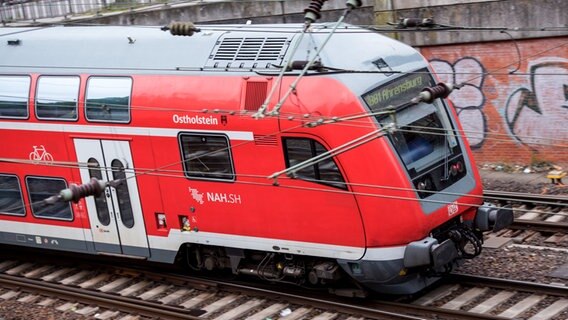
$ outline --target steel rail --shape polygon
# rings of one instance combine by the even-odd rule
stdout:
[[[62,300],[79,302],[88,305],[95,305],[113,310],[118,310],[123,312],[164,319],[191,319],[196,320],[201,318],[189,314],[190,310],[144,301],[139,299],[135,299],[109,294],[102,293],[91,290],[71,287],[54,283],[8,275],[4,274],[0,274],[0,285],[15,287],[21,290],[39,293],[52,297],[56,296]]]
[[[363,300],[340,301],[337,296],[327,295],[323,297],[317,297],[316,294],[303,292],[299,293],[281,288],[275,289],[270,289],[261,284],[251,284],[234,283],[202,277],[182,275],[176,273],[151,271],[144,267],[128,267],[112,265],[110,269],[118,270],[114,274],[123,274],[144,275],[144,278],[190,288],[213,291],[225,291],[279,301],[326,310],[373,319],[422,320],[430,319],[418,316],[410,315],[407,308],[401,308],[400,312],[369,308],[355,304]],[[85,289],[15,276],[0,273],[0,285],[10,286],[26,291],[40,292],[48,296],[57,296],[63,300],[79,302],[88,305],[96,305],[100,307],[161,319],[207,319],[200,316],[199,310],[193,310],[150,302],[135,298],[122,297],[115,294],[104,293],[90,289]],[[92,264],[101,268],[108,268],[108,264],[97,262]]]
[[[530,230],[539,232],[556,233],[568,233],[568,223],[556,222],[538,221],[519,219],[515,219],[512,225],[508,227],[509,229],[524,230]]]
[[[526,193],[510,192],[491,190],[485,190],[483,195],[486,200],[507,201],[513,201],[525,203],[531,203],[543,205],[555,206],[568,207],[568,196],[556,195],[545,195]]]
[[[340,297],[329,295],[322,297],[316,297],[316,295],[287,288],[270,289],[275,285],[254,283],[254,287],[248,284],[244,284],[237,282],[224,281],[207,278],[188,276],[184,276],[173,273],[167,274],[160,274],[160,277],[169,281],[193,283],[214,287],[218,290],[237,291],[243,294],[286,301],[304,306],[308,305],[312,307],[319,308],[325,310],[332,310],[343,313],[360,316],[372,319],[392,319],[415,320],[421,320],[430,319],[413,315],[409,315],[408,308],[403,308],[399,310],[393,310],[388,311],[381,308],[372,308],[355,304],[354,301],[358,303],[365,300],[350,300],[346,302]]]
[[[568,208],[568,196],[552,195],[545,195],[525,193],[510,192],[490,190],[484,190],[484,199],[489,200],[505,202],[517,202],[538,205],[543,205],[553,207],[561,207]],[[560,233],[568,233],[568,223],[563,221],[559,222],[552,222],[535,220],[515,219],[512,225],[509,226],[508,229],[523,230],[530,230],[539,232]],[[549,215],[553,215],[556,213],[550,212],[542,212],[545,214]]]
[[[440,317],[455,320],[503,320],[507,318],[495,315],[474,313],[458,310],[452,310],[436,307],[415,305],[407,303],[391,302],[379,301],[381,302],[371,302],[370,305],[387,310],[403,310],[417,312],[421,314],[425,314],[429,317],[426,319],[440,319]]]
[[[376,319],[431,319],[435,318],[448,319],[475,320],[483,319],[488,320],[496,320],[507,319],[502,317],[492,315],[476,314],[458,310],[451,310],[433,307],[414,305],[402,302],[394,302],[383,300],[377,300],[359,299],[355,300],[334,296],[317,297],[313,294],[303,292],[299,293],[294,290],[281,288],[277,291],[272,289],[268,289],[268,285],[264,284],[253,287],[244,284],[208,279],[206,281],[212,281],[216,288],[231,291],[237,290],[246,294],[266,297],[269,296],[274,296],[281,300],[283,299],[289,302],[304,305],[308,302],[310,306],[326,310],[333,310],[341,313],[345,313],[367,318]],[[192,282],[195,281],[202,282],[204,278],[197,278],[172,274],[161,274],[163,278],[179,281],[185,279]]]
[[[495,288],[536,293],[565,298],[568,297],[568,286],[564,286],[548,284],[544,284],[524,281],[505,279],[482,276],[461,274],[459,273],[452,273],[444,278],[444,281],[454,282],[461,284],[465,284],[478,287],[483,286]]]
[[[118,267],[114,265],[110,268],[119,269],[122,274],[142,275],[146,278],[186,287],[200,288],[204,290],[225,291],[256,297],[325,310],[371,319],[393,319],[416,320],[437,318],[442,319],[461,319],[465,320],[482,319],[492,320],[504,318],[498,316],[483,314],[476,314],[459,310],[452,310],[436,307],[413,305],[407,302],[394,302],[385,300],[381,297],[376,298],[358,299],[337,297],[321,291],[307,292],[304,288],[268,286],[270,284],[247,283],[219,280],[202,277],[188,276],[177,273],[149,270],[143,267]],[[199,311],[144,301],[136,298],[130,298],[99,292],[95,290],[70,287],[54,283],[0,274],[0,284],[19,288],[25,291],[45,292],[47,296],[57,296],[67,301],[79,302],[86,305],[96,305],[103,308],[163,319],[208,319],[199,317]],[[478,286],[483,282],[471,276],[467,278],[457,278],[455,274],[453,280],[461,284],[468,283]],[[568,288],[553,287],[559,292],[544,291],[549,295],[566,296]],[[512,288],[511,281],[507,281],[505,285],[492,283],[492,287]],[[528,291],[525,283],[516,281],[522,285],[522,290]],[[97,265],[109,267],[107,264],[94,263]]]

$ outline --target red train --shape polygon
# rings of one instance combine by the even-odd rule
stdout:
[[[338,28],[318,55],[316,62],[287,99],[281,99],[300,72],[296,67],[286,70],[280,83],[277,77],[284,62],[311,59],[331,32],[328,24],[314,24],[303,38],[299,35],[300,25],[273,25],[207,26],[191,37],[175,37],[155,27],[86,27],[0,28],[0,67],[0,242],[11,245],[137,258],[168,263],[184,258],[192,269],[226,269],[275,281],[293,281],[321,285],[348,278],[381,293],[413,293],[432,283],[458,260],[479,254],[482,231],[504,227],[512,221],[511,211],[482,204],[480,179],[454,110],[445,99],[417,103],[413,98],[437,84],[427,61],[415,50],[390,38],[347,24]],[[43,200],[74,184],[85,184],[93,178],[107,183],[101,196],[51,204]],[[256,113],[268,97],[269,102],[264,114]],[[283,103],[277,115],[274,110],[279,100]]]

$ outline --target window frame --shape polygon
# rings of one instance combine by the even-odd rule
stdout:
[[[25,177],[26,185],[28,196],[30,210],[34,218],[61,221],[70,221],[68,222],[74,221],[74,217],[75,217],[73,209],[70,202],[67,203],[71,216],[70,218],[62,218],[36,215],[34,211],[32,197],[32,191],[29,185],[28,180],[30,178],[38,179],[53,180],[62,180],[65,184],[65,188],[68,188],[69,186],[67,182],[64,178],[56,177],[44,176],[30,175]]]
[[[4,116],[0,114],[0,118],[3,119],[20,119],[24,120],[30,118],[30,96],[32,85],[32,77],[29,75],[4,74],[3,73],[2,75],[1,73],[0,78],[4,77],[5,78],[14,77],[27,78],[28,80],[28,84],[26,100],[26,115],[24,116]]]
[[[184,132],[180,132],[178,135],[178,140],[179,148],[181,155],[183,172],[185,177],[192,180],[205,180],[209,181],[232,182],[236,181],[236,175],[233,157],[232,154],[231,141],[228,136],[228,135],[220,133]],[[213,137],[219,137],[224,138],[226,142],[226,146],[228,154],[228,160],[230,164],[231,174],[231,178],[218,178],[204,177],[189,175],[190,170],[187,170],[186,163],[184,148],[182,141],[182,136],[196,136],[200,137],[204,136]]]
[[[349,189],[348,183],[342,170],[335,158],[335,156],[326,159],[332,161],[337,169],[337,171],[341,177],[343,181],[341,182],[337,182],[329,180],[321,180],[320,166],[320,162],[316,163],[312,165],[313,171],[315,176],[313,180],[308,177],[303,177],[298,175],[293,179],[297,179],[305,181],[324,185],[336,188],[341,190],[348,191]],[[287,136],[282,138],[282,144],[286,168],[291,168],[287,140],[307,140],[310,145],[311,157],[307,159],[309,159],[314,157],[318,155],[317,153],[316,144],[317,142],[327,153],[330,149],[321,142],[315,139],[310,137],[298,136]],[[317,179],[319,175],[320,179]]]
[[[100,196],[92,198],[94,203],[98,221],[101,224],[106,227],[110,225],[112,221],[111,218],[111,213],[108,207],[106,196],[104,194]],[[88,169],[89,179],[95,178],[100,181],[104,181],[103,172],[104,168],[102,168],[98,160],[94,157],[90,157],[87,161],[89,165]],[[96,177],[94,173],[98,171],[100,176]],[[92,160],[96,161],[96,167],[94,166]],[[102,191],[106,193],[106,188]],[[106,175],[106,171],[104,174]]]
[[[130,76],[112,76],[96,75],[92,75],[87,78],[85,85],[85,90],[83,102],[84,115],[87,122],[112,123],[130,123],[132,120],[132,115],[131,110],[134,82],[133,78]],[[89,118],[88,113],[88,105],[87,101],[89,96],[89,84],[92,79],[130,79],[130,88],[128,98],[128,120],[125,121],[121,120],[115,120],[95,119]]]
[[[79,104],[81,85],[81,77],[77,75],[41,75],[36,79],[34,102],[34,107],[35,117],[39,120],[48,120],[65,121],[74,122],[78,121],[79,117]],[[75,108],[75,118],[58,118],[40,117],[38,111],[38,99],[40,86],[40,82],[42,78],[74,78],[78,79],[78,84],[76,93]]]
[[[113,180],[122,180],[118,185],[114,186],[116,200],[119,211],[120,218],[122,225],[128,229],[134,228],[136,221],[134,211],[132,204],[130,192],[126,175],[126,168],[121,160],[116,158],[111,161],[111,171]],[[120,165],[120,167],[114,165],[117,161]],[[125,216],[128,212],[129,217]],[[125,221],[129,221],[129,223],[125,223]],[[118,174],[121,177],[117,177]],[[123,200],[121,203],[121,199]]]
[[[19,176],[15,174],[1,173],[0,172],[0,176],[4,176],[15,177],[17,181],[20,194],[20,198],[23,208],[23,212],[22,214],[16,213],[11,213],[3,211],[0,210],[0,215],[11,216],[25,217],[27,214],[26,205],[24,199],[22,184],[21,184]]]

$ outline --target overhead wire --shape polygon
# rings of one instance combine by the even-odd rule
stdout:
[[[467,83],[479,78],[480,76],[487,75],[485,74],[490,75],[494,72],[506,69],[519,63],[544,54],[545,53],[555,50],[568,45],[568,41],[567,41],[557,45],[553,46],[549,48],[539,51],[536,53],[526,56],[523,58],[519,58],[519,61],[515,61],[511,63],[506,65],[487,72],[481,73],[477,76],[466,80],[462,83]],[[562,75],[566,77],[566,74]],[[515,73],[512,74],[516,74],[516,71]]]
[[[187,112],[189,111],[185,110],[183,111]],[[560,47],[559,45],[558,47]],[[217,150],[216,152],[218,152]],[[455,73],[454,72],[454,74],[455,74]]]
[[[132,109],[144,109],[148,110],[165,111],[195,112],[200,112],[205,113],[209,112],[214,113],[221,113],[225,112],[232,115],[241,116],[247,116],[247,112],[238,112],[234,110],[223,110],[217,109],[209,110],[207,109],[191,110],[180,108],[162,108],[147,106],[131,106]],[[307,116],[304,114],[294,114],[286,113],[290,117],[301,117],[304,119],[312,118],[311,114]],[[480,134],[485,135],[485,131],[479,131],[477,132],[469,130],[469,131],[463,130],[464,133],[476,134]],[[556,146],[549,143],[544,144],[540,143],[532,142],[529,144],[535,145],[539,145],[539,144],[551,146]],[[12,98],[16,98],[20,99],[24,97],[9,96],[5,95],[0,95],[0,97]],[[523,136],[523,138],[543,139],[543,138],[536,136]],[[546,52],[562,46],[562,45],[547,49],[543,52]],[[486,139],[489,139],[497,141],[509,141],[507,140],[501,140],[487,137]],[[556,138],[544,138],[547,140],[556,140]],[[409,74],[416,73],[418,72],[405,72]],[[499,134],[492,133],[491,135],[499,135]],[[508,67],[507,66],[500,68],[500,69]],[[50,99],[42,99],[48,101]],[[506,134],[501,134],[501,135],[506,136]],[[538,53],[532,56],[538,55]],[[560,137],[558,140],[562,140]],[[492,72],[486,72],[489,73],[494,73]],[[114,106],[110,104],[108,105]]]
[[[145,171],[138,174],[138,173],[133,176],[127,178],[127,179],[136,177],[141,175],[150,174],[158,174],[159,171],[171,166],[175,164],[169,164],[152,170],[150,171]],[[175,163],[178,164],[183,163],[183,162],[191,160],[192,159],[185,159],[183,160]],[[220,152],[222,150],[214,150],[216,151],[211,151],[214,153]],[[178,177],[185,177],[185,175],[187,172],[188,171],[184,171],[184,175]],[[226,149],[237,147],[235,146],[230,146]],[[29,163],[29,161],[26,161],[26,163]],[[325,180],[322,180],[322,182],[325,182]],[[244,143],[248,143],[250,142],[246,142]],[[327,181],[328,183],[330,182],[328,181]],[[199,155],[202,156],[204,155]]]
[[[355,128],[367,128],[372,129],[376,128],[373,124],[368,121],[360,122],[356,120],[359,118],[369,118],[385,112],[370,113],[364,112],[338,117],[327,118],[320,116],[309,115],[301,113],[293,113],[289,112],[281,114],[280,121],[296,121],[303,122],[294,128],[309,126],[310,128],[310,123],[314,123],[318,126],[324,123],[340,126],[347,126]],[[222,115],[224,114],[237,117],[248,118],[255,113],[253,111],[226,109],[203,109],[167,108],[148,106],[130,106],[130,110],[137,110],[167,112],[180,112],[200,114]],[[468,135],[483,135],[485,141],[507,142],[511,142],[510,134],[504,133],[499,133],[471,130],[445,129],[448,132],[455,132],[456,136],[468,139]],[[539,146],[546,146],[562,148],[568,147],[568,144],[553,143],[554,141],[565,142],[565,138],[545,137],[530,135],[517,134],[516,137],[524,139],[525,143],[529,145]],[[418,133],[421,132],[413,129],[427,129],[423,127],[407,125],[402,131]],[[41,100],[56,102],[65,102],[65,100],[45,99]],[[0,95],[0,97],[11,98],[20,98],[22,97]],[[112,107],[124,107],[123,105],[105,104]],[[568,132],[568,130],[556,130],[557,133]],[[551,142],[538,142],[538,140],[553,141]],[[0,101],[0,106],[4,103],[9,104],[9,102],[4,102]],[[66,123],[73,124],[73,120]],[[428,133],[431,134],[440,134],[438,133]],[[275,134],[281,133],[277,131]],[[502,139],[497,137],[503,137]]]
[[[564,32],[568,31],[568,26],[527,27],[480,27],[458,26],[443,28],[416,28],[400,29],[387,25],[360,25],[346,25],[340,29],[340,34],[383,33],[388,33],[399,32],[403,33],[422,32],[498,32],[502,31],[513,32]],[[300,32],[297,27],[298,23],[286,24],[224,24],[203,22],[205,23],[195,25],[205,31],[216,31],[220,32],[237,31],[271,33],[285,33],[296,34]],[[157,26],[141,25],[125,25],[100,23],[84,22],[77,20],[68,20],[57,22],[42,23],[37,21],[38,17],[35,22],[30,23],[29,26],[4,26],[4,28],[25,28],[34,27],[38,29],[54,26],[71,26],[94,27],[113,27],[136,28],[157,29],[161,28]],[[317,32],[330,32],[327,28],[328,22],[323,22],[318,25]],[[267,25],[270,27],[267,31]]]
[[[174,164],[169,164],[162,166],[158,168],[148,170],[140,169],[136,169],[141,171],[139,174],[134,171],[135,175],[126,179],[137,177],[143,175],[159,175],[163,176],[166,175],[160,172],[165,171],[164,168],[183,163],[185,161],[191,160],[191,158],[177,162]],[[184,175],[192,171],[179,171],[169,170],[166,172],[175,172],[181,175],[175,175],[172,177],[184,178],[188,178]],[[235,176],[247,177],[266,178],[266,175],[259,175],[243,174],[239,175],[235,174]],[[74,166],[67,164],[69,163],[59,164],[53,164],[41,163],[39,164],[48,165],[61,166],[69,168],[73,168]],[[12,159],[8,159],[8,161],[11,162],[30,164],[30,160],[24,160],[20,161]],[[366,184],[365,186],[379,188],[393,188],[388,186],[374,185]],[[344,183],[347,185],[363,185],[365,184],[348,183]],[[329,183],[329,181],[323,180],[319,180],[320,183]],[[407,190],[416,192],[417,190],[413,188]],[[448,192],[441,191],[440,194],[445,194]],[[76,166],[79,168],[83,168],[86,166]],[[307,180],[318,181],[314,179],[304,179]],[[0,161],[6,161],[7,159],[0,159]],[[263,185],[269,186],[267,185],[274,185],[267,183]],[[215,150],[214,153],[221,151],[219,150]],[[229,148],[237,147],[235,146],[230,146]],[[506,199],[496,199],[499,200],[508,200]],[[245,183],[247,182],[239,181],[241,183]],[[114,169],[112,168],[104,168],[107,169]],[[128,170],[133,171],[132,168]],[[400,190],[403,188],[396,188]],[[461,196],[466,196],[465,194]]]
[[[461,83],[467,83],[472,81],[478,78],[482,75],[494,75],[497,71],[505,69],[514,64],[512,63],[487,72],[473,73],[467,73],[459,72],[461,73],[453,72],[447,74],[474,74],[478,76],[469,79]],[[548,52],[562,47],[568,45],[568,41],[560,44],[546,49],[521,59],[519,53],[519,60],[514,62],[518,64],[523,61],[530,59]],[[521,74],[521,73],[516,72],[512,74],[519,75],[532,75],[532,73]],[[423,72],[413,72],[400,72],[406,74],[415,74]],[[560,74],[547,74],[550,75],[567,76]],[[32,66],[20,66],[23,68],[28,68]],[[147,69],[156,71],[161,69]],[[90,68],[88,67],[75,67],[78,68]],[[436,72],[436,74],[446,74],[442,73]],[[506,73],[507,75],[511,75],[510,73]],[[0,67],[4,67],[1,64]],[[13,65],[9,67],[14,67]],[[170,70],[169,68],[165,70]]]
[[[316,187],[308,187],[280,184],[275,187],[273,183],[267,182],[262,182],[235,180],[233,183],[258,186],[263,187],[272,187],[311,191],[340,194],[389,199],[407,201],[426,203],[447,204],[457,203],[454,201],[450,201],[427,199],[422,199],[411,196],[399,196],[348,190],[343,190],[331,187],[330,188]],[[435,194],[457,196],[466,199],[484,199],[492,201],[502,201],[513,202],[518,201],[514,195],[524,195],[524,193],[514,193],[512,198],[476,195],[472,195],[445,191],[439,191]],[[346,185],[389,190],[415,192],[423,192],[423,190],[418,190],[414,188],[408,188],[391,186],[357,183],[351,183],[345,182]],[[153,176],[188,179],[180,170],[180,175],[176,174],[156,172],[153,168],[139,175],[145,174]],[[301,178],[301,180],[322,184],[329,184],[331,181],[308,178]],[[553,201],[533,202],[541,205],[556,206],[563,205]],[[462,205],[470,207],[480,207],[484,204],[474,204],[466,202],[461,202],[457,205]],[[519,212],[533,212],[535,209],[514,208]],[[95,170],[106,170],[111,171],[117,169],[110,167],[96,167]],[[30,207],[33,205],[42,204],[43,200],[25,205],[23,207]],[[252,176],[266,181],[266,176],[262,175]],[[568,216],[568,213],[554,212],[555,214]],[[294,180],[294,178],[287,177],[283,179]],[[245,176],[249,177],[252,175],[246,175],[242,174],[238,176]],[[127,170],[136,171],[131,169]],[[20,209],[21,207],[15,208]]]

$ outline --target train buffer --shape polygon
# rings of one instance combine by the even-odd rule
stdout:
[[[550,181],[554,184],[559,185],[563,185],[561,179],[567,175],[568,174],[564,171],[558,170],[553,170],[548,172],[547,177],[547,178],[552,180]]]

